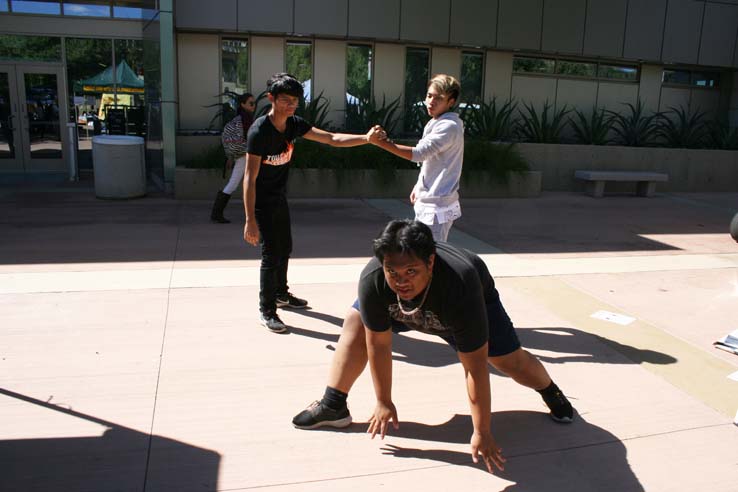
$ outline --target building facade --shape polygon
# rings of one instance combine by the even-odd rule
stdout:
[[[399,129],[413,131],[412,113],[422,99],[427,78],[440,71],[457,76],[463,83],[462,104],[511,100],[533,107],[619,110],[641,101],[649,112],[679,108],[738,125],[738,98],[732,78],[738,63],[738,0],[372,0],[249,0],[51,1],[0,1],[0,33],[12,45],[20,37],[60,38],[59,57],[41,61],[3,55],[5,65],[0,66],[0,97],[4,88],[2,74],[17,82],[40,68],[54,67],[59,97],[59,122],[79,121],[78,132],[95,131],[95,117],[102,132],[109,131],[108,114],[99,106],[125,110],[126,132],[134,132],[143,107],[150,171],[167,188],[174,178],[174,165],[186,156],[177,155],[177,139],[220,126],[219,114],[227,92],[261,94],[270,74],[288,70],[302,80],[311,99],[321,97],[329,103],[326,124],[336,128],[346,127],[349,106],[366,99],[396,103],[404,116]],[[102,73],[103,64],[122,74],[121,60],[144,82],[143,93],[114,77],[110,86],[83,83]],[[29,173],[40,168],[27,151],[15,149],[15,155],[24,155],[22,164],[0,161],[0,171]],[[86,60],[110,51],[110,59],[100,60],[97,74]],[[83,137],[76,137],[80,166],[85,166]],[[122,17],[125,9],[139,9],[139,18]],[[12,90],[23,100],[20,81]],[[61,160],[68,151],[61,137]]]

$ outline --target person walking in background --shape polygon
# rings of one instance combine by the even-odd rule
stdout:
[[[421,140],[413,147],[399,145],[384,137],[383,132],[377,133],[377,137],[371,140],[373,144],[404,159],[422,163],[418,179],[410,195],[410,200],[414,207],[415,219],[429,226],[436,241],[446,242],[453,222],[461,216],[458,192],[464,153],[464,130],[463,121],[453,109],[459,97],[460,83],[452,76],[444,74],[437,74],[429,81],[425,102],[426,107],[431,119],[425,126]]]
[[[255,97],[250,93],[245,93],[238,97],[237,117],[227,123],[223,131],[223,144],[227,159],[227,167],[233,166],[230,178],[225,187],[217,193],[211,213],[211,220],[216,223],[231,223],[223,214],[224,210],[231,196],[243,179],[246,163],[246,137],[253,120],[255,108]]]

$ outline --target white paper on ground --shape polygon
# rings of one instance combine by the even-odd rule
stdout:
[[[738,350],[738,328],[724,337],[720,339],[714,343],[720,344],[724,346]]]
[[[736,415],[734,419],[734,424],[738,426],[738,412],[737,410]]]
[[[734,381],[737,381],[738,383],[738,371],[729,375],[728,378]]]
[[[591,315],[592,318],[594,318],[614,323],[624,326],[626,326],[634,322],[637,319],[622,314],[614,313],[607,311],[601,310]]]

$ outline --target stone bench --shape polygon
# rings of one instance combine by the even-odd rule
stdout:
[[[586,181],[586,193],[594,197],[603,197],[605,184],[608,181],[633,182],[637,183],[636,193],[638,196],[649,197],[654,194],[655,188],[657,182],[666,182],[669,178],[667,174],[661,173],[642,171],[606,171],[576,170],[574,178]]]

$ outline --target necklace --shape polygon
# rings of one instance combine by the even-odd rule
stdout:
[[[409,311],[405,311],[403,308],[402,302],[398,294],[396,293],[397,300],[399,309],[403,315],[410,316],[418,312],[423,305],[427,297],[431,285],[432,279],[432,274],[426,287],[426,288],[423,296],[418,306],[413,309]]]

